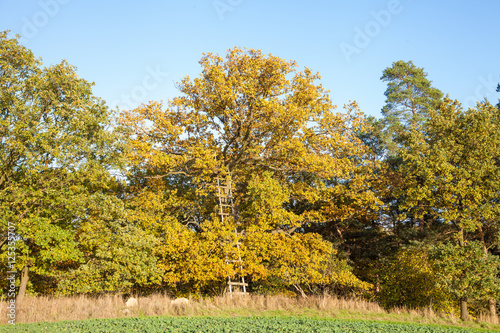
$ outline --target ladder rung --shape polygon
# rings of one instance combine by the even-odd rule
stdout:
[[[238,241],[239,242],[231,242],[233,241],[229,239],[225,239],[225,242],[234,246],[238,246],[243,244],[242,243]]]
[[[241,286],[248,286],[248,284],[247,283],[237,282],[228,282],[228,285]]]
[[[227,263],[240,263],[243,261],[241,260],[226,260]]]

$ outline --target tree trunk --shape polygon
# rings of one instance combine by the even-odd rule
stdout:
[[[21,274],[21,278],[19,290],[16,299],[16,303],[21,303],[24,297],[29,277],[28,272],[29,274],[29,267],[27,263],[22,270]]]
[[[469,320],[468,319],[467,303],[467,299],[464,297],[465,298],[461,298],[460,303],[460,307],[461,319],[465,321]]]
[[[463,228],[460,228],[460,235],[459,244],[461,247],[465,246],[465,232]]]
[[[481,242],[483,246],[483,251],[484,251],[486,255],[488,251],[487,248],[485,240],[484,233],[482,226],[479,226],[478,229]]]
[[[3,237],[2,237],[0,241],[0,249],[2,248],[4,244],[6,244],[8,240],[8,236],[7,235]]]
[[[494,323],[498,323],[498,319],[496,311],[496,301],[493,299],[489,299],[488,304],[489,302],[489,306],[490,316]],[[488,252],[485,240],[484,233],[482,226],[480,225],[478,229],[480,235],[480,239],[482,243],[483,247],[483,250],[486,256],[487,254],[488,256]]]
[[[467,299],[466,297],[462,297],[461,299],[460,297],[460,316],[462,320],[467,321],[468,319],[467,303]],[[463,227],[460,228],[460,232],[459,245],[462,247],[466,246],[465,245],[465,232]]]
[[[303,298],[307,298],[307,296],[303,290],[300,286],[301,285],[295,284],[293,284],[293,285],[297,291],[299,291],[301,295]]]
[[[423,216],[418,218],[418,228],[422,231],[423,231],[425,223],[424,217]],[[420,214],[423,210],[423,205],[421,204],[419,204],[419,212]]]
[[[489,307],[491,319],[492,319],[493,323],[498,324],[499,322],[496,310],[496,301],[492,299],[490,299],[489,302]]]

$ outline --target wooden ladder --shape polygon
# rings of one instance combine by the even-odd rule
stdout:
[[[225,219],[229,216],[236,218],[233,199],[233,184],[230,172],[225,179],[223,178],[217,177],[217,195],[219,202],[219,209],[218,214],[220,215],[221,221],[224,225]],[[249,285],[245,281],[244,277],[241,273],[243,272],[243,263],[240,252],[240,241],[237,227],[235,227],[236,241],[233,245],[236,253],[236,258],[232,259],[226,253],[226,264],[238,264],[240,272],[236,277],[236,281],[233,281],[229,275],[227,284],[230,295],[247,295],[246,287]]]

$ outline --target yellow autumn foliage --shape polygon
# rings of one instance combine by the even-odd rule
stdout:
[[[254,281],[275,278],[290,286],[308,283],[327,285],[337,283],[363,289],[370,287],[354,277],[345,265],[335,270],[331,270],[336,251],[318,235],[304,232],[303,225],[310,223],[326,223],[330,220],[350,218],[367,209],[375,209],[378,202],[368,183],[373,180],[374,163],[368,158],[370,153],[357,135],[368,128],[355,101],[345,107],[345,113],[336,112],[327,91],[317,82],[321,77],[307,68],[298,72],[296,63],[254,50],[232,48],[224,58],[208,52],[201,60],[202,72],[198,78],[185,77],[177,86],[183,94],[165,104],[154,102],[122,113],[120,120],[123,132],[130,137],[127,159],[130,163],[131,194],[127,201],[138,211],[135,218],[143,227],[164,240],[158,250],[165,283],[172,286],[188,285],[198,290],[205,288],[220,288],[225,278],[239,273],[237,266],[225,263],[225,258],[237,257],[233,244],[239,239],[242,243],[240,253],[244,260],[244,273]],[[230,172],[233,180],[236,216],[222,222],[217,215],[215,177],[226,177]],[[301,208],[311,204],[318,206],[314,210]]]

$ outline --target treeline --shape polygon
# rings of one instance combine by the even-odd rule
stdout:
[[[202,73],[195,79],[187,77],[177,84],[181,95],[164,104],[152,102],[132,110],[113,110],[92,93],[91,84],[77,75],[75,68],[66,62],[47,67],[7,32],[0,32],[0,255],[3,298],[8,297],[10,272],[15,272],[17,297],[20,302],[24,294],[41,295],[166,292],[177,295],[211,295],[224,293],[228,276],[245,275],[253,293],[362,295],[377,300],[385,307],[405,306],[460,313],[462,318],[488,310],[495,315],[500,292],[499,264],[500,208],[500,108],[484,100],[468,110],[431,85],[424,70],[410,62],[398,61],[383,72],[387,100],[381,120],[364,116],[354,101],[339,112],[319,82],[320,76],[308,69],[300,70],[296,63],[254,50],[233,48],[223,57],[208,52],[200,61]],[[235,216],[220,221],[214,178],[227,177],[230,172],[234,183]],[[238,255],[233,244],[239,239],[244,272],[226,260]]]

